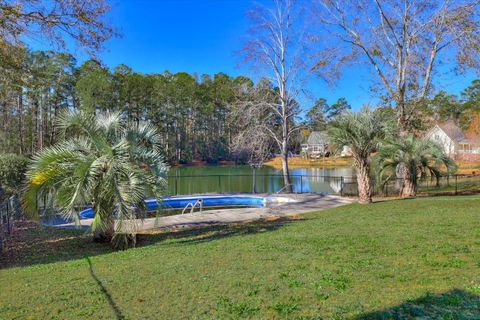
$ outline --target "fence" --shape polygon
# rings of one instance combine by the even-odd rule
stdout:
[[[183,195],[201,193],[237,193],[241,192],[246,193],[274,193],[282,191],[285,187],[282,175],[276,175],[258,174],[254,175],[248,174],[241,174],[239,175],[197,175],[175,176],[169,176],[167,193],[170,195]],[[319,193],[342,194],[342,188],[346,182],[353,181],[353,177],[319,176],[321,175],[295,175],[290,175],[293,192],[298,193]]]
[[[236,193],[240,192],[251,193],[275,193],[284,190],[283,175],[268,175],[262,174],[252,175],[244,174],[242,175],[202,175],[180,176],[169,176],[167,194],[172,195],[183,195],[201,193]],[[292,189],[294,193],[322,193],[335,194],[343,196],[358,196],[358,191],[356,178],[351,176],[337,176],[303,175],[293,174],[291,178]],[[480,192],[480,175],[468,176],[454,175],[450,176],[422,178],[418,183],[418,194],[456,194],[462,192]],[[374,196],[393,196],[399,194],[403,183],[403,179],[392,179],[382,182],[372,181],[372,191]]]
[[[450,175],[452,176],[432,177],[423,178],[418,181],[417,193],[421,194],[434,195],[466,193],[473,193],[480,192],[480,175],[465,176],[461,175]],[[391,179],[380,183],[372,180],[372,191],[374,196],[385,196],[385,197],[398,195],[403,185],[403,179]],[[346,196],[358,196],[358,189],[356,181],[351,181],[344,184],[342,193]]]
[[[12,235],[14,223],[15,220],[21,218],[21,212],[19,204],[17,197],[13,196],[0,204],[0,253],[2,252],[6,242],[11,235]]]

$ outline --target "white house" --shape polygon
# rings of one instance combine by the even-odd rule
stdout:
[[[302,153],[309,158],[318,158],[330,155],[329,154],[329,147],[330,139],[328,135],[325,131],[322,132],[318,131],[314,131],[310,133],[310,134],[306,142],[303,144],[301,146]],[[340,156],[345,157],[352,156],[351,148],[348,146],[343,146],[341,153],[340,151]]]
[[[302,152],[310,158],[318,158],[322,156],[326,156],[328,152],[328,146],[330,140],[326,132],[314,131],[310,133],[310,134],[305,144],[301,144]]]
[[[448,121],[443,123],[438,123],[431,129],[427,132],[426,137],[438,142],[443,146],[445,153],[454,159],[465,160],[467,161],[480,160],[480,137],[472,135],[465,135],[461,128],[452,121]]]

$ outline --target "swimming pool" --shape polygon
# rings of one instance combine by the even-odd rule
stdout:
[[[164,209],[184,209],[188,204],[194,205],[198,201],[202,201],[204,207],[244,206],[259,207],[265,206],[265,198],[261,197],[237,196],[205,196],[199,195],[201,196],[173,197],[165,197],[160,201],[155,200],[157,199],[152,198],[145,200],[145,204],[148,210],[155,210],[159,208],[159,206]]]
[[[191,206],[201,200],[203,208],[226,207],[264,207],[270,204],[280,204],[293,201],[292,199],[285,197],[279,197],[273,196],[267,197],[232,195],[194,195],[190,196],[174,196],[164,197],[159,201],[154,198],[145,199],[145,206],[148,211],[154,211],[160,208],[165,210],[176,209],[183,209],[189,205]],[[79,212],[79,219],[89,219],[94,217],[94,213],[92,208],[88,208]]]

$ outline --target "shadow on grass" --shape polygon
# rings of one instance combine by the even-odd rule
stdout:
[[[456,289],[440,294],[427,294],[417,299],[409,301],[397,306],[392,307],[388,309],[361,315],[355,318],[355,320],[372,320],[380,319],[384,320],[417,319],[480,319],[480,296],[476,294]],[[478,291],[480,292],[477,287],[474,292]]]
[[[113,299],[111,295],[101,281],[94,272],[92,263],[89,257],[85,257],[88,263],[89,267],[90,274],[97,284],[107,300],[112,310],[115,315],[115,318],[120,320],[125,318],[121,311]]]
[[[246,223],[223,225],[218,225],[216,224],[208,226],[197,226],[190,224],[188,229],[179,230],[171,232],[166,232],[154,234],[141,234],[137,235],[137,247],[145,246],[154,243],[170,240],[168,245],[185,245],[212,241],[233,236],[239,236],[259,233],[277,230],[285,225],[299,220],[298,219],[286,218],[280,218],[273,220],[264,220]]]
[[[80,259],[86,256],[94,256],[114,252],[109,243],[94,243],[91,235],[82,230],[74,229],[63,229],[51,227],[45,227],[32,221],[17,223],[12,239],[8,243],[6,249],[0,256],[0,269],[15,267]],[[193,228],[150,234],[142,234],[137,236],[137,248],[163,242],[167,245],[186,245],[216,240],[229,237],[273,231],[295,220],[285,218],[271,221],[265,220],[241,224],[227,225],[193,226]]]

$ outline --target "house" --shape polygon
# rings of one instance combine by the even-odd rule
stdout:
[[[326,132],[314,131],[310,133],[306,143],[301,145],[302,150],[302,154],[303,154],[310,158],[318,158],[324,156],[326,156],[328,152],[329,138]]]
[[[476,134],[465,134],[459,126],[453,121],[449,121],[442,123],[438,123],[431,129],[427,132],[426,137],[438,142],[442,145],[446,154],[453,159],[457,160],[472,161],[476,161],[480,160],[480,135]]]

